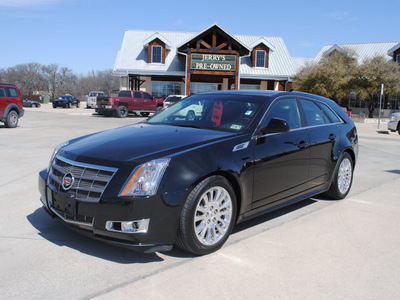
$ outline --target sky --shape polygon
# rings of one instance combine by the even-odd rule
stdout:
[[[0,69],[11,67],[20,64],[35,62],[46,65],[54,63],[72,69],[75,73],[85,75],[89,72],[113,68],[117,53],[121,46],[125,30],[150,30],[188,32],[199,33],[216,22],[230,34],[282,37],[292,57],[314,58],[324,45],[329,44],[387,42],[400,41],[400,36],[397,24],[400,5],[399,0],[363,1],[341,0],[298,1],[238,0],[223,1],[219,0],[185,1],[165,0],[149,0],[145,1],[129,0],[0,0]]]

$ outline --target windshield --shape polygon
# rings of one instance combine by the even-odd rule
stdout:
[[[197,94],[184,99],[171,106],[150,118],[147,122],[151,124],[159,124],[190,127],[218,130],[233,132],[242,132],[250,125],[258,113],[265,99],[265,98],[241,95],[235,95]]]
[[[174,96],[170,96],[166,98],[165,101],[166,102],[170,102],[174,103],[182,99],[182,97]]]
[[[88,95],[91,97],[103,96],[104,94],[100,92],[93,92]]]

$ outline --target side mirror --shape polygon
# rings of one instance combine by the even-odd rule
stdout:
[[[278,133],[286,132],[290,131],[290,128],[286,120],[285,120],[278,118],[272,118],[267,126],[260,129],[260,131],[264,136],[265,134]]]

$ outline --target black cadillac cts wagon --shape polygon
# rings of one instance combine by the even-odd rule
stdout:
[[[73,139],[56,147],[48,168],[39,173],[39,187],[44,208],[49,214],[82,233],[107,242],[149,252],[170,250],[174,244],[195,254],[207,254],[217,250],[227,241],[234,224],[285,205],[323,193],[331,199],[342,199],[350,192],[358,150],[357,128],[340,107],[330,100],[314,95],[296,92],[240,91],[226,91],[193,95],[180,101],[141,123]]]

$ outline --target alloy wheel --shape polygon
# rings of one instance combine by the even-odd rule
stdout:
[[[230,195],[226,189],[220,186],[216,186],[209,189],[202,194],[195,210],[194,223],[195,235],[199,242],[204,245],[211,246],[219,242],[226,234],[232,221],[232,201]]]
[[[349,189],[351,184],[352,176],[352,165],[351,161],[347,158],[344,158],[339,167],[337,185],[338,183],[338,188],[340,192],[340,193],[345,194]]]

